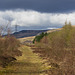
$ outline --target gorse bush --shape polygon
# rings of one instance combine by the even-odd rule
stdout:
[[[50,69],[47,73],[50,75],[75,75],[75,70],[74,72],[75,66],[75,28],[71,26],[71,23],[67,24],[66,22],[65,24],[60,31],[58,30],[55,32],[53,32],[49,34],[44,38],[41,39],[43,40],[38,43],[36,43],[36,45],[39,44],[41,45],[38,45],[38,46],[40,50],[39,49],[40,56],[43,56],[41,57],[46,58],[49,64],[50,65],[51,65],[53,69]]]
[[[6,66],[11,62],[17,59],[14,57],[18,56],[21,56],[22,54],[22,52],[17,49],[20,47],[20,43],[15,37],[11,36],[7,36],[5,37],[0,37],[0,66],[1,64],[4,68]]]

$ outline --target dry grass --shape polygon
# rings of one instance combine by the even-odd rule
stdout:
[[[18,57],[17,58],[16,56],[17,60],[18,61],[10,63],[8,67],[6,68],[0,68],[0,75],[6,75],[4,74],[9,75],[40,75],[43,69],[45,69],[45,68],[42,63],[43,62],[42,59],[35,54],[34,54],[30,48],[31,47],[29,47],[22,45],[20,48],[20,50],[23,52],[22,56]],[[42,75],[44,75],[43,73]]]
[[[52,33],[53,32],[62,30],[62,28],[60,28],[56,29],[48,30],[47,33]]]
[[[33,36],[29,37],[19,38],[20,42],[23,42],[29,40],[29,41],[33,41],[33,40],[35,37],[36,36]]]

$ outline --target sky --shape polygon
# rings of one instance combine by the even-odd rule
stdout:
[[[45,29],[49,29],[58,28],[63,26],[66,20],[69,22],[70,20],[72,24],[75,25],[75,0],[0,0],[0,26],[4,26],[8,24],[8,22],[10,22],[9,25],[12,27],[13,31],[16,24],[18,25],[18,30],[23,30],[28,29],[26,30],[32,29],[30,30],[38,29],[36,30]]]

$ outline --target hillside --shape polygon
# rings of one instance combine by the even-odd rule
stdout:
[[[18,41],[19,39],[21,43],[25,45],[29,45],[33,44],[33,39],[34,41],[35,36],[32,36],[30,37],[18,38]]]
[[[50,66],[52,67],[47,71],[45,72],[49,75],[75,75],[75,70],[74,72],[75,66],[75,59],[74,61],[75,57],[75,27],[74,27],[69,24],[68,24],[64,26],[63,27],[62,29],[54,30],[51,31],[51,33],[50,31],[48,35],[43,37],[40,41],[35,40],[35,44],[36,48],[31,48],[34,49],[34,53],[38,53],[42,58],[48,60],[44,63],[46,63]],[[36,40],[38,38],[37,36]]]
[[[55,29],[45,30],[24,30],[17,32],[13,33],[12,36],[13,34],[16,38],[20,38],[29,37],[35,36],[43,32],[51,33],[52,32],[59,31],[63,28],[59,28]],[[75,25],[72,25],[72,27],[75,27]]]
[[[21,43],[26,45],[27,44],[32,44],[34,39],[36,36],[29,36],[27,37],[19,38],[19,39]],[[54,29],[45,31],[43,32],[51,33],[57,31],[59,31],[63,28],[57,28],[59,29]],[[36,35],[41,35],[39,33]]]
[[[23,31],[13,33],[12,35],[13,35],[18,38],[28,37],[33,36],[35,36],[40,33],[48,31],[46,30],[21,30]]]

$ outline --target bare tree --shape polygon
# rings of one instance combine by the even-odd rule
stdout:
[[[11,23],[9,20],[8,23],[5,25],[1,25],[0,28],[0,36],[2,36],[6,34],[11,34],[11,32],[12,32],[10,27]]]

